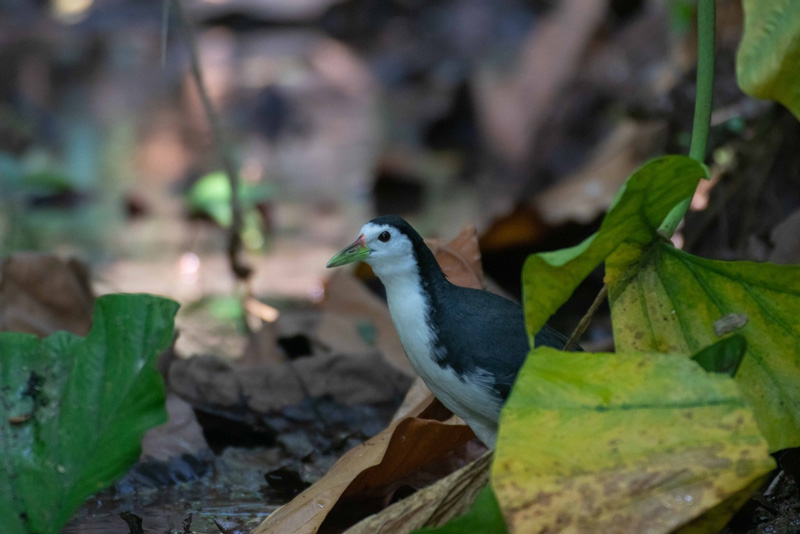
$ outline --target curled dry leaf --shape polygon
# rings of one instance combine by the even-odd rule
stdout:
[[[387,505],[397,487],[431,464],[439,462],[447,455],[474,437],[473,431],[458,418],[449,413],[427,390],[419,380],[417,385],[410,390],[400,411],[404,416],[395,418],[388,428],[361,445],[346,453],[323,478],[271,515],[255,530],[252,534],[338,532],[379,511]],[[483,288],[483,280],[476,230],[468,227],[452,241],[442,246],[434,243],[431,247],[451,282],[469,287]],[[446,499],[451,490],[433,494],[423,511]],[[440,507],[442,518],[447,519],[443,512],[451,506],[445,504]],[[418,514],[420,509],[413,505],[408,509]],[[384,305],[380,312],[389,315]]]
[[[425,526],[439,526],[445,524],[449,519],[467,512],[480,491],[488,482],[492,456],[490,451],[486,451],[482,456],[453,473],[409,497],[391,505],[379,513],[365,519],[347,530],[345,534],[405,534]]]

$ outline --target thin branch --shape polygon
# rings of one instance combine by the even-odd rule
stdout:
[[[199,62],[196,39],[192,23],[187,17],[184,9],[183,0],[172,0],[179,20],[179,25],[189,46],[191,69],[205,113],[209,122],[217,151],[230,184],[231,194],[231,208],[232,218],[229,230],[227,252],[231,269],[238,280],[246,280],[252,272],[252,268],[241,259],[242,251],[241,235],[243,220],[239,194],[239,174],[233,157],[224,137],[221,123],[210,99]]]
[[[582,318],[565,345],[563,350],[567,351],[576,345],[578,339],[581,337],[588,327],[594,315],[607,296],[608,292],[608,285],[604,284],[590,307]]]

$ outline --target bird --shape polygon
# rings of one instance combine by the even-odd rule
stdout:
[[[332,268],[360,261],[367,263],[384,286],[391,317],[407,356],[416,372],[442,404],[466,423],[486,446],[493,449],[496,443],[500,412],[530,348],[522,307],[518,303],[491,292],[458,286],[449,281],[421,236],[402,217],[385,214],[364,224],[357,239],[332,257],[326,267]],[[566,337],[546,324],[535,336],[535,344],[563,348],[567,341]]]

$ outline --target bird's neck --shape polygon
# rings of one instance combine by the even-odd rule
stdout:
[[[423,244],[424,249],[415,250],[415,256],[389,266],[372,267],[385,287],[391,316],[408,355],[418,372],[425,374],[419,365],[426,365],[423,360],[435,354],[438,344],[436,322],[436,304],[440,298],[439,291],[444,285],[449,284],[430,250]]]
[[[376,264],[371,266],[376,275],[386,287],[387,295],[391,292],[416,291],[421,291],[431,297],[434,287],[449,283],[431,251],[424,243],[414,245],[414,255],[406,257],[398,261]]]

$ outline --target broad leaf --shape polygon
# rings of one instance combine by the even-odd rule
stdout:
[[[744,33],[737,57],[737,76],[739,84],[743,91],[755,97],[774,100],[783,104],[800,120],[800,3],[795,0],[743,0],[745,19]]]
[[[694,256],[676,249],[670,243],[660,242],[644,248],[633,245],[622,246],[606,263],[616,347],[622,351],[637,350],[691,354],[717,341],[719,328],[733,314],[742,320],[737,331],[747,342],[747,351],[736,378],[748,400],[753,404],[757,420],[773,451],[800,445],[800,325],[797,320],[800,315],[800,267],[760,263],[715,261]]]
[[[503,412],[491,481],[511,532],[647,532],[653,534],[673,532],[713,510],[713,526],[718,526],[733,511],[728,502],[738,503],[774,465],[746,400],[731,377],[708,372],[683,355],[632,353],[605,354],[567,353],[543,347],[530,353]]]
[[[91,330],[85,339],[62,331],[42,340],[30,334],[0,333],[0,513],[0,529],[4,534],[57,533],[86,498],[114,482],[136,461],[140,453],[140,441],[146,430],[166,421],[164,383],[155,366],[155,359],[172,341],[173,317],[179,305],[172,301],[145,295],[109,295],[97,299]]]
[[[684,156],[667,156],[650,161],[634,173],[620,190],[599,230],[577,246],[552,252],[541,253],[530,256],[524,266],[523,275],[524,301],[528,332],[531,337],[540,330],[547,320],[569,297],[577,286],[618,246],[626,240],[644,243],[649,242],[655,234],[651,228],[656,228],[676,204],[692,195],[700,179],[707,176],[707,169],[702,165]]]
[[[735,376],[746,353],[747,345],[745,338],[739,335],[732,335],[721,340],[703,349],[695,354],[692,359],[707,371],[712,372],[724,373],[730,376]]]

